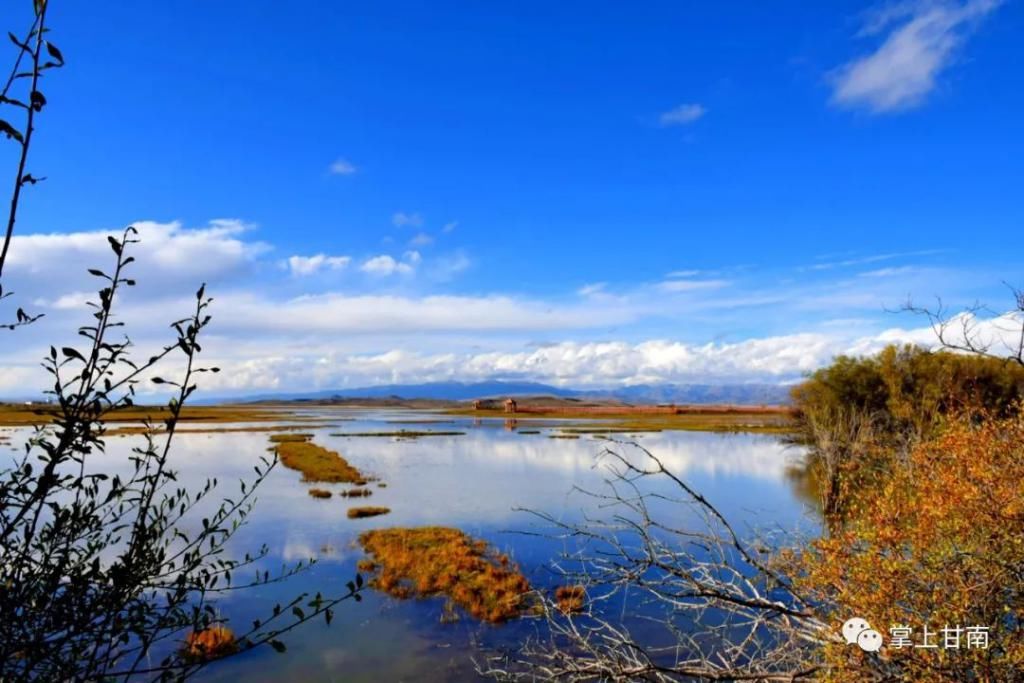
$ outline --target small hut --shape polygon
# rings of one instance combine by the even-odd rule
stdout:
[[[504,403],[504,413],[516,413],[517,409],[517,404],[515,400],[510,397]]]
[[[473,410],[478,411],[482,409],[482,402],[479,400],[474,400],[473,403]]]

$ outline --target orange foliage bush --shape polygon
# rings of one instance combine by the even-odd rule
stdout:
[[[478,619],[495,623],[519,616],[523,610],[524,595],[530,591],[529,583],[505,555],[494,552],[484,541],[474,539],[457,529],[441,527],[397,528],[370,531],[359,535],[360,544],[374,559],[359,566],[376,569],[370,585],[395,597],[404,598],[443,595]]]
[[[555,594],[556,603],[559,609],[566,614],[582,612],[584,608],[586,595],[584,586],[579,585],[572,586],[561,586],[556,589]]]
[[[831,680],[865,680],[862,669],[876,656],[896,674],[892,680],[935,681],[1020,681],[1024,666],[1024,488],[1024,417],[1019,416],[981,421],[963,418],[952,422],[940,435],[914,449],[907,464],[896,467],[891,477],[875,490],[866,490],[854,501],[846,524],[830,536],[818,541],[795,562],[800,587],[819,603],[833,606],[835,633],[846,618],[863,617],[885,637],[887,644],[878,655],[863,653],[856,645],[826,644],[824,655]],[[967,648],[963,638],[959,649],[945,648],[942,627],[989,627],[989,648]],[[909,625],[914,643],[923,643],[923,628],[928,627],[938,648],[892,647],[889,628]]]
[[[232,653],[238,649],[233,632],[225,626],[218,625],[196,632],[192,632],[188,634],[183,650],[185,655],[190,659],[202,661],[216,659]]]

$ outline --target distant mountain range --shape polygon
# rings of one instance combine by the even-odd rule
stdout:
[[[549,396],[568,399],[615,401],[636,404],[662,404],[666,403],[693,404],[775,405],[789,403],[789,387],[784,385],[764,384],[668,384],[636,385],[610,390],[578,390],[531,382],[485,381],[472,383],[458,382],[438,382],[415,384],[395,384],[356,388],[249,396],[234,400],[255,401],[268,401],[317,400],[365,398],[370,399],[398,398],[407,399],[428,399],[456,401],[514,396]]]

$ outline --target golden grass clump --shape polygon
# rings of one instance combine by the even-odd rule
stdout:
[[[386,514],[390,512],[390,508],[374,506],[364,506],[360,507],[350,508],[347,512],[347,517],[350,519],[355,519],[378,516]]]
[[[586,595],[584,587],[580,585],[574,585],[572,586],[561,586],[556,589],[555,594],[555,600],[558,607],[564,614],[581,613],[584,609]]]
[[[302,482],[351,483],[362,486],[366,484],[368,479],[336,452],[304,440],[299,441],[287,439],[277,442],[276,450],[282,464],[289,468],[303,472]]]
[[[418,528],[397,528],[369,531],[360,535],[359,539],[365,551],[371,555],[371,561],[363,565],[375,569],[369,585],[397,598],[419,598],[443,595],[476,618],[493,623],[499,623],[520,615],[524,611],[525,595],[531,590],[528,581],[508,557],[491,549],[485,541],[474,539],[458,529],[443,527],[422,527]]]
[[[268,406],[236,405],[196,406],[188,405],[183,408],[179,418],[179,426],[188,423],[196,424],[237,423],[279,423],[283,420],[312,424],[324,422],[321,418],[299,416],[289,409],[272,408]],[[30,426],[50,423],[60,412],[59,405],[38,403],[27,405],[20,404],[0,403],[0,425],[13,426]],[[158,425],[170,415],[167,405],[148,406],[142,405],[133,405],[112,410],[104,415],[104,423],[135,423],[140,425],[147,420]]]
[[[330,436],[337,437],[380,438],[417,439],[423,437],[444,436],[448,437],[455,436],[463,436],[467,433],[460,431],[428,431],[406,430],[401,430],[366,432],[342,432],[329,434]]]
[[[305,442],[312,438],[313,434],[303,433],[276,433],[269,437],[270,441],[274,443]]]
[[[328,490],[319,488],[312,488],[308,490],[308,494],[312,497],[320,499],[324,499],[332,497],[332,492]]]
[[[227,626],[217,625],[198,631],[194,631],[188,634],[183,649],[183,654],[189,659],[197,661],[207,661],[219,658],[234,653],[237,649],[237,644],[233,633]]]

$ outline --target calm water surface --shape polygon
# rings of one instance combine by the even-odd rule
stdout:
[[[284,583],[241,592],[218,603],[218,610],[241,626],[268,614],[273,606],[303,592],[341,595],[356,572],[355,563],[362,555],[355,542],[360,531],[391,526],[445,525],[459,528],[509,553],[536,587],[552,584],[545,566],[565,548],[561,542],[516,532],[542,530],[537,519],[517,508],[539,509],[571,522],[595,505],[573,487],[599,491],[608,472],[597,465],[597,456],[608,443],[586,434],[577,440],[551,439],[557,423],[545,423],[538,434],[521,434],[519,429],[537,429],[536,423],[509,430],[502,420],[478,420],[403,411],[330,409],[334,426],[311,428],[315,442],[338,451],[354,465],[388,483],[363,502],[336,497],[324,500],[310,498],[298,472],[278,466],[260,490],[257,508],[232,543],[237,555],[266,543],[272,555],[260,567],[272,570],[315,556],[319,564]],[[466,616],[455,623],[441,623],[443,599],[399,601],[369,590],[361,603],[347,602],[338,606],[332,626],[312,622],[287,635],[285,656],[263,648],[207,670],[200,681],[457,681],[474,679],[472,657],[534,633],[537,625],[527,620],[491,627]],[[615,436],[639,442],[715,504],[739,529],[775,527],[793,531],[813,524],[805,507],[795,496],[785,471],[801,454],[772,436],[681,432]],[[253,477],[252,466],[269,445],[268,432],[181,434],[172,455],[184,485],[198,486],[207,476],[217,476],[222,496],[238,493],[237,479]],[[464,431],[465,435],[408,439],[330,436],[338,432],[392,431],[403,428],[421,431]],[[361,503],[391,507],[391,514],[366,520],[348,520],[346,509]],[[115,469],[130,447],[131,438],[111,438],[107,456],[109,469]],[[414,419],[440,421],[424,424],[397,424]],[[685,521],[687,510],[671,511]],[[327,485],[338,492],[346,487]]]

